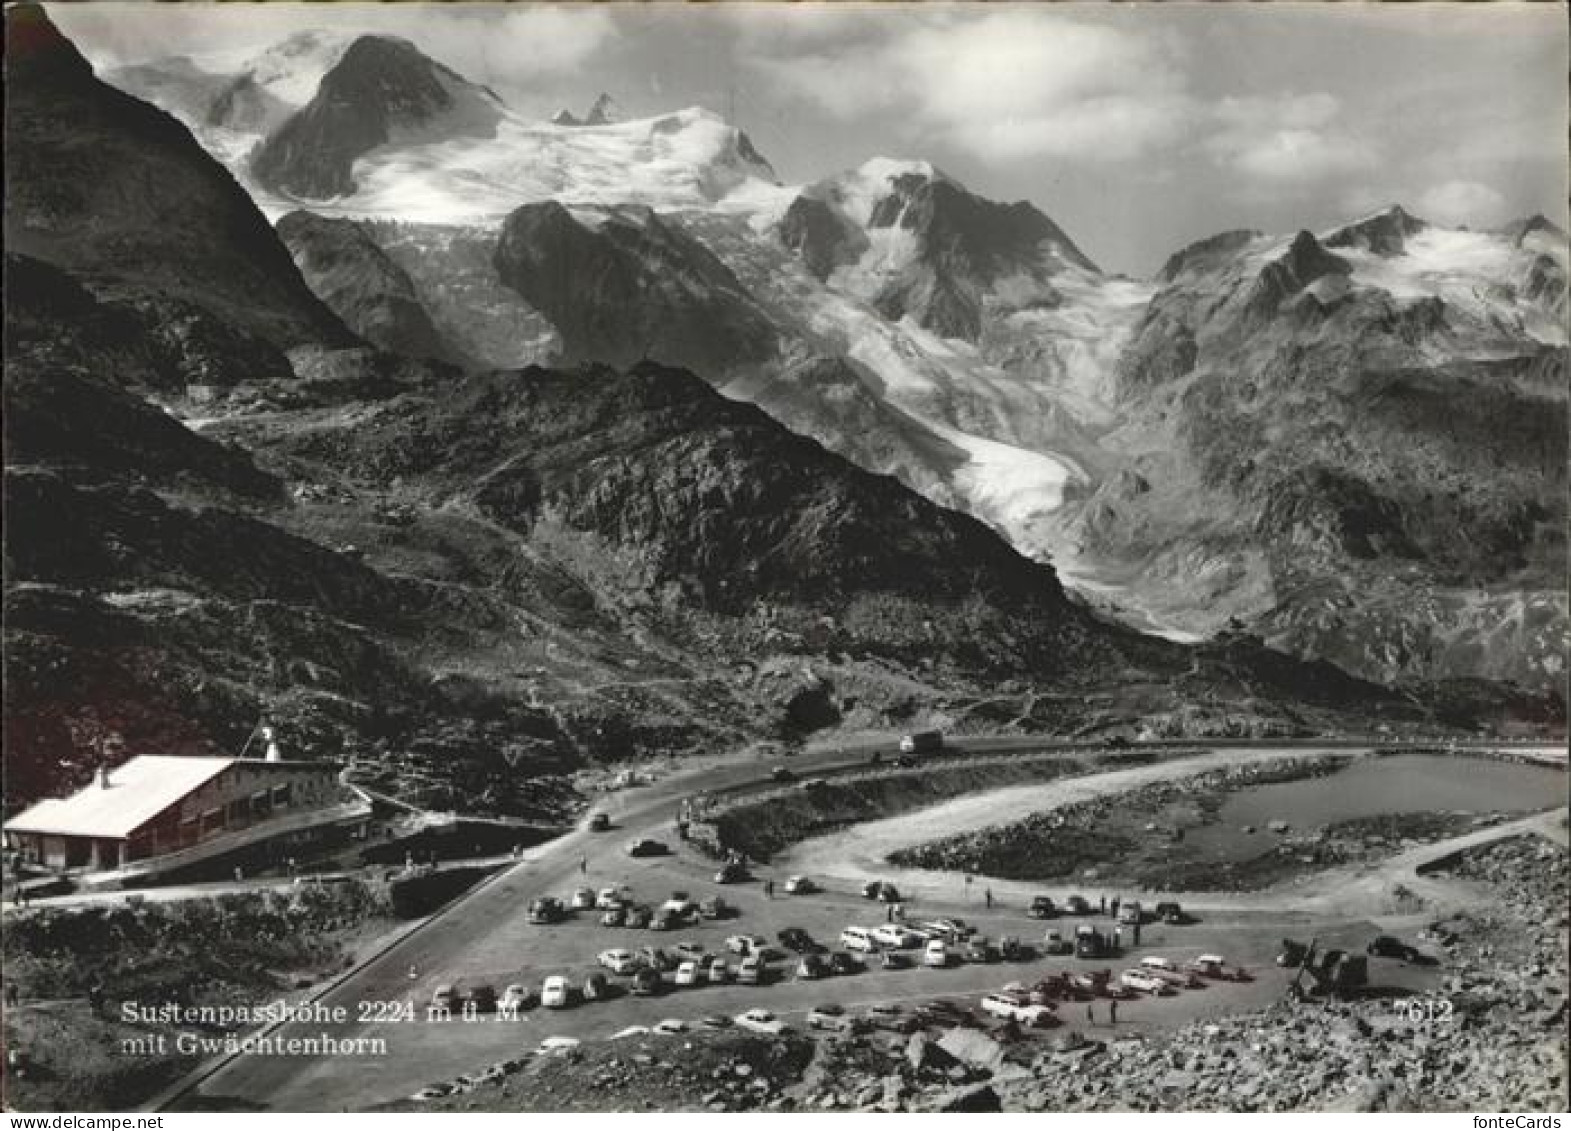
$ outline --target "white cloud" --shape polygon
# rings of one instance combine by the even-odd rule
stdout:
[[[878,111],[898,111],[912,135],[935,134],[956,147],[987,160],[1013,160],[1045,155],[1089,160],[1125,160],[1166,144],[1182,131],[1191,106],[1171,38],[1140,33],[1055,12],[1025,9],[1007,9],[983,15],[948,11],[925,17],[907,17],[876,42],[816,43],[807,54],[792,54],[790,46],[754,39],[752,63],[776,88],[848,121]]]
[[[1453,226],[1488,226],[1500,223],[1506,219],[1507,203],[1501,193],[1479,182],[1454,180],[1432,187],[1421,195],[1418,201],[1419,214],[1438,223]]]
[[[285,3],[233,5],[116,4],[50,4],[49,14],[97,66],[105,67],[175,55],[199,56],[216,51],[261,50],[293,33],[312,28],[400,36],[415,42],[423,51],[475,81],[525,87],[572,72],[616,39],[616,27],[609,13],[600,9],[549,5],[309,4]]]
[[[1274,185],[1296,183],[1308,186],[1364,170],[1374,165],[1374,150],[1340,123],[1341,107],[1336,97],[1324,92],[1222,99],[1212,110],[1212,131],[1204,146],[1221,166],[1249,180]]]

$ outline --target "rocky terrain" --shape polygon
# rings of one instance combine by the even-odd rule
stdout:
[[[458,361],[457,352],[441,338],[409,274],[354,221],[320,217],[302,210],[283,216],[276,225],[279,237],[285,242],[309,285],[360,337],[385,350],[411,357]]]
[[[116,70],[114,79],[179,113],[273,214],[301,206],[353,221],[410,275],[420,304],[458,355],[495,364],[656,361],[686,367],[857,463],[984,520],[1127,621],[1189,638],[1234,628],[1383,683],[1483,678],[1559,694],[1569,619],[1564,592],[1566,234],[1539,216],[1490,232],[1441,228],[1397,206],[1331,230],[1283,235],[1227,231],[1177,252],[1151,281],[1102,273],[1049,216],[1029,202],[990,202],[925,161],[878,158],[803,186],[784,186],[747,136],[699,107],[625,123],[604,112],[530,123],[409,43],[370,35],[351,42],[290,40],[221,75],[179,58]],[[391,294],[372,248],[359,248],[359,265],[320,286],[335,310],[356,330]],[[265,96],[271,109],[244,114],[232,104]]]
[[[595,1043],[557,1053],[540,1053],[493,1065],[465,1080],[438,1083],[454,1090],[448,1095],[393,1105],[387,1110],[452,1112],[704,1111],[790,1110],[796,1105],[790,1094],[814,1054],[813,1042],[798,1035],[773,1039],[735,1031],[699,1030],[671,1036],[630,1036],[617,1041]]]
[[[177,1050],[173,1037],[187,1027],[164,1023],[129,1023],[120,1016],[120,1002],[144,1005],[256,1006],[281,999],[343,968],[357,950],[395,925],[385,891],[359,885],[305,886],[291,895],[271,892],[186,902],[113,908],[39,909],[7,918],[4,942],[6,987],[19,995],[5,1015],[5,1044],[18,1055],[20,1070],[7,1071],[6,1102],[17,1111],[124,1110],[137,1106],[193,1068],[200,1058]],[[165,1049],[127,1056],[121,1042],[155,1039],[163,1035]]]
[[[177,122],[103,84],[36,8],[13,8],[24,82],[7,104],[18,176],[29,178],[7,215],[25,250],[10,263],[26,294],[8,304],[7,465],[7,546],[8,792],[12,804],[79,782],[116,749],[232,752],[264,713],[293,752],[346,760],[371,779],[429,803],[547,818],[571,804],[566,777],[588,763],[710,750],[848,725],[893,727],[922,712],[964,716],[1006,689],[1020,698],[1019,727],[1075,729],[1135,724],[1163,733],[1293,733],[1425,717],[1410,699],[1237,638],[1190,650],[1109,624],[1069,597],[1052,568],[1022,556],[990,527],[843,460],[686,371],[646,362],[626,370],[467,372],[366,346],[312,296],[288,251],[240,190]],[[75,171],[77,135],[59,107],[85,121],[158,139],[121,161]],[[105,244],[76,238],[106,199],[136,254],[111,271]],[[284,227],[305,240],[345,241],[357,264],[368,250],[356,231],[299,218]],[[1491,691],[1450,710],[1464,718],[1497,717],[1512,701]],[[168,176],[198,186],[173,212]],[[405,293],[399,275],[383,263],[388,297]],[[33,207],[43,198],[77,200],[71,210]],[[97,197],[75,198],[86,175]]]
[[[1319,239],[1305,231],[1288,242],[1240,232],[1175,255],[1117,368],[1124,422],[1115,434],[1133,453],[1133,476],[1103,482],[1076,520],[1086,541],[1147,563],[1139,582],[1169,608],[1187,603],[1210,610],[1194,627],[1209,632],[1234,616],[1253,621],[1266,638],[1293,651],[1321,654],[1371,677],[1479,675],[1545,686],[1558,680],[1566,630],[1561,584],[1563,482],[1564,340],[1556,291],[1524,299],[1517,274],[1564,277],[1563,255],[1506,233],[1458,233],[1435,228],[1397,208]],[[1494,263],[1485,279],[1450,267],[1455,263]]]

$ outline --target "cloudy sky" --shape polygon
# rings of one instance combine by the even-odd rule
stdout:
[[[809,181],[877,155],[928,158],[984,196],[1034,201],[1107,269],[1149,274],[1173,249],[1222,229],[1246,227],[1277,231],[1334,224],[1398,200],[1420,215],[1446,223],[1485,226],[1537,211],[1565,223],[1567,28],[1560,4],[1278,4],[676,4],[583,6],[526,4],[50,4],[51,15],[98,65],[265,45],[303,27],[400,33],[473,80],[487,82],[523,113],[547,115],[563,104],[582,110],[603,89],[631,116],[700,104],[735,117],[787,182]]]

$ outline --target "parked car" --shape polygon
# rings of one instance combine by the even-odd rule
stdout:
[[[1140,959],[1139,965],[1148,970],[1154,971],[1158,970],[1170,972],[1176,972],[1178,968],[1173,961],[1163,956],[1147,955]]]
[[[873,929],[873,938],[880,946],[900,950],[912,948],[920,945],[924,940],[923,936],[917,932],[898,924],[886,923]]]
[[[1236,981],[1246,980],[1246,974],[1242,969],[1229,966],[1221,955],[1211,954],[1202,954],[1186,965],[1190,971],[1205,977],[1217,980]]]
[[[753,1032],[768,1035],[779,1035],[788,1031],[788,1027],[773,1013],[766,1009],[754,1008],[736,1016],[735,1021],[737,1026]]]
[[[681,963],[677,968],[674,979],[674,984],[679,987],[698,985],[701,980],[698,961],[688,960]]]
[[[1417,948],[1405,943],[1393,936],[1381,935],[1372,940],[1366,947],[1367,954],[1380,957],[1396,958],[1409,963],[1417,961],[1421,955]]]
[[[763,983],[767,975],[767,966],[762,957],[756,953],[749,955],[742,959],[737,968],[737,982],[741,984],[758,985]]]
[[[659,972],[673,970],[677,964],[677,960],[659,947],[645,946],[639,952],[640,965]]]
[[[668,855],[670,851],[668,846],[664,842],[649,838],[638,838],[629,842],[626,848],[627,854],[631,857],[637,858]]]
[[[913,1034],[924,1026],[922,1020],[913,1014],[904,1014],[898,1006],[869,1006],[866,1021],[872,1028],[882,1031],[905,1035]]]
[[[1121,983],[1128,988],[1155,995],[1168,994],[1173,992],[1167,982],[1149,971],[1137,969],[1126,969],[1120,976]]]
[[[603,911],[600,917],[600,925],[611,928],[626,926],[627,910],[621,906],[614,906]]]
[[[804,953],[812,949],[815,945],[814,941],[808,933],[801,928],[792,926],[782,929],[777,935],[777,942],[787,950],[799,953]]]
[[[1121,904],[1117,917],[1117,922],[1123,926],[1130,926],[1144,923],[1144,914],[1141,904],[1137,901],[1128,901]]]
[[[590,831],[595,832],[602,832],[611,829],[611,823],[608,814],[601,812],[595,812],[590,815],[587,826]]]
[[[899,742],[899,749],[902,754],[910,755],[914,754],[918,755],[938,751],[944,748],[944,738],[941,732],[936,730],[908,734],[902,737]]]
[[[672,1036],[682,1034],[688,1031],[688,1025],[681,1018],[665,1018],[651,1027],[651,1033],[660,1036]]]
[[[929,968],[946,968],[950,962],[950,955],[947,943],[942,939],[935,938],[928,941],[923,953],[923,966]]]
[[[590,887],[579,887],[571,894],[570,905],[574,910],[592,909],[594,905],[596,894]]]
[[[839,975],[848,975],[860,973],[865,969],[864,963],[854,955],[846,951],[834,951],[829,956],[829,961],[832,973]]]
[[[785,766],[778,766],[773,769],[771,777],[773,781],[781,783],[786,783],[795,782],[797,775]]]
[[[1156,904],[1154,908],[1154,915],[1161,922],[1167,925],[1182,925],[1190,922],[1189,918],[1179,903],[1172,901],[1163,901]]]
[[[796,969],[796,977],[805,980],[814,980],[826,977],[832,972],[828,960],[820,954],[808,952],[802,955]]]
[[[454,985],[449,983],[442,983],[435,987],[431,1001],[431,1009],[438,1010],[454,1011],[462,1005],[462,996]]]
[[[541,1003],[544,1007],[556,1009],[568,1007],[571,1003],[571,987],[566,977],[559,975],[551,975],[544,980],[541,991]]]
[[[1090,924],[1082,924],[1076,928],[1074,952],[1077,957],[1094,959],[1105,957],[1109,949],[1109,938]]]
[[[636,996],[652,996],[659,993],[663,986],[663,981],[659,972],[654,969],[646,967],[634,973],[629,992]]]
[[[980,1001],[980,1007],[986,1013],[1031,1027],[1045,1027],[1054,1023],[1056,1018],[1052,1010],[1045,1006],[1032,1004],[1026,997],[1001,993],[984,995]]]
[[[609,996],[611,991],[610,985],[604,973],[597,971],[591,971],[586,977],[582,987],[583,998],[587,1001],[594,1001],[603,1000]]]
[[[839,937],[839,944],[849,950],[865,952],[873,952],[880,949],[871,929],[855,926],[849,926],[843,929]]]
[[[641,964],[636,956],[626,949],[618,948],[603,950],[597,957],[598,964],[612,973],[619,975],[626,975],[634,973],[639,969]]]
[[[1000,961],[1001,955],[999,949],[995,946],[984,936],[975,936],[966,942],[963,952],[963,959],[969,963],[984,963],[988,964]]]
[[[975,931],[962,920],[954,918],[941,918],[918,924],[916,929],[931,938],[938,938],[950,943],[960,943]]]
[[[708,953],[706,947],[701,943],[695,940],[687,940],[675,945],[674,949],[680,960],[696,960],[703,957]]]
[[[896,887],[891,883],[876,880],[865,883],[862,888],[863,898],[888,903],[899,902],[900,896]]]
[[[844,1028],[849,1018],[844,1007],[837,1003],[825,1003],[813,1007],[806,1016],[807,1028],[837,1031]]]
[[[1072,943],[1057,929],[1049,929],[1044,934],[1044,951],[1050,955],[1065,955],[1073,953],[1074,948]]]
[[[710,955],[700,961],[700,970],[706,980],[711,984],[724,984],[730,980],[731,970],[723,958],[717,955]]]
[[[681,918],[663,908],[653,913],[649,923],[649,929],[656,931],[666,931],[673,930],[685,924],[685,919]]]
[[[718,1014],[705,1016],[700,1019],[699,1024],[708,1029],[717,1030],[722,1030],[732,1027],[734,1022],[729,1016]]]
[[[662,904],[659,910],[673,917],[689,922],[699,917],[700,911],[699,904],[693,900],[684,892],[677,892]]]
[[[596,895],[594,905],[596,909],[601,910],[624,906],[626,902],[622,890],[614,887],[604,887]]]
[[[732,861],[723,865],[714,875],[714,882],[718,884],[729,884],[743,882],[749,878],[749,874],[744,864]]]
[[[1084,915],[1090,912],[1090,904],[1082,895],[1074,894],[1067,898],[1065,905],[1067,913],[1071,915]]]
[[[732,909],[728,903],[720,896],[716,895],[703,900],[700,904],[700,916],[707,920],[714,920],[726,917],[731,913]]]
[[[925,1020],[944,1025],[974,1027],[977,1020],[971,1011],[953,1001],[946,999],[933,999],[917,1007],[917,1013]]]
[[[468,996],[468,1003],[477,1013],[492,1013],[496,1011],[498,1003],[498,997],[494,987],[489,984],[482,983],[476,985],[470,992]]]
[[[500,1005],[501,1010],[505,1012],[515,1012],[525,1009],[534,1004],[535,999],[532,989],[524,984],[515,983],[507,986],[503,993]]]
[[[1054,917],[1058,912],[1052,899],[1045,895],[1039,895],[1034,897],[1028,911],[1030,917],[1038,919],[1046,919]]]
[[[879,964],[881,969],[889,970],[910,968],[911,963],[910,957],[905,952],[886,950],[879,953]]]
[[[631,904],[624,912],[625,926],[629,928],[644,929],[649,926],[652,916],[651,910],[647,905],[639,904]]]
[[[820,890],[818,886],[811,878],[801,875],[793,875],[788,878],[784,885],[784,891],[788,894],[811,894]]]
[[[560,921],[564,916],[565,910],[561,901],[554,897],[547,896],[536,898],[530,903],[527,914],[528,921],[533,924],[548,924]]]

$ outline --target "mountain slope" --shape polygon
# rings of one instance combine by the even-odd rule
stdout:
[[[20,5],[7,9],[9,91],[5,111],[7,154],[6,246],[141,298],[216,318],[282,348],[313,340],[348,344],[352,339],[307,287],[253,202],[222,167],[202,152],[184,127],[161,111],[97,80],[79,53],[34,6]]]
[[[1108,555],[1144,563],[1144,585],[1203,632],[1234,617],[1257,618],[1269,638],[1294,650],[1325,655],[1379,679],[1477,674],[1557,687],[1568,622],[1564,595],[1565,335],[1555,313],[1564,284],[1564,255],[1515,247],[1509,234],[1447,232],[1395,209],[1317,238],[1307,231],[1285,241],[1250,233],[1229,234],[1175,257],[1118,368],[1123,424],[1113,438],[1131,452],[1128,477],[1108,479],[1078,513],[1079,536]],[[1509,280],[1536,280],[1530,295]]]
[[[436,329],[410,276],[353,220],[320,217],[299,210],[280,218],[276,229],[311,287],[355,333],[381,348],[415,358],[456,360],[458,355]]]
[[[493,260],[498,279],[550,320],[562,339],[564,361],[599,361],[623,367],[647,356],[701,370],[717,380],[738,367],[766,361],[775,351],[775,329],[729,270],[704,245],[644,208],[574,214],[555,202],[525,205],[508,216],[499,233]]]
[[[353,41],[323,78],[313,99],[270,134],[251,160],[258,183],[282,195],[320,199],[351,194],[358,188],[352,170],[357,160],[378,146],[427,134],[444,137],[491,137],[504,112],[494,95],[426,57],[409,41],[383,36],[362,36]]]
[[[879,159],[804,186],[782,186],[742,132],[699,108],[627,122],[529,122],[504,107],[493,128],[470,132],[444,119],[359,154],[352,192],[312,206],[356,221],[410,276],[440,332],[467,356],[500,366],[650,359],[681,365],[856,462],[985,521],[1100,607],[1180,640],[1246,627],[1306,656],[1325,656],[1384,681],[1482,675],[1556,687],[1566,619],[1560,541],[1566,236],[1538,216],[1499,232],[1448,231],[1396,208],[1318,233],[1225,232],[1177,252],[1149,283],[1104,274],[1035,206],[986,201],[926,162]],[[411,99],[440,64],[411,62]],[[328,71],[316,49],[303,52],[300,76]],[[284,203],[258,187],[265,208]]]

